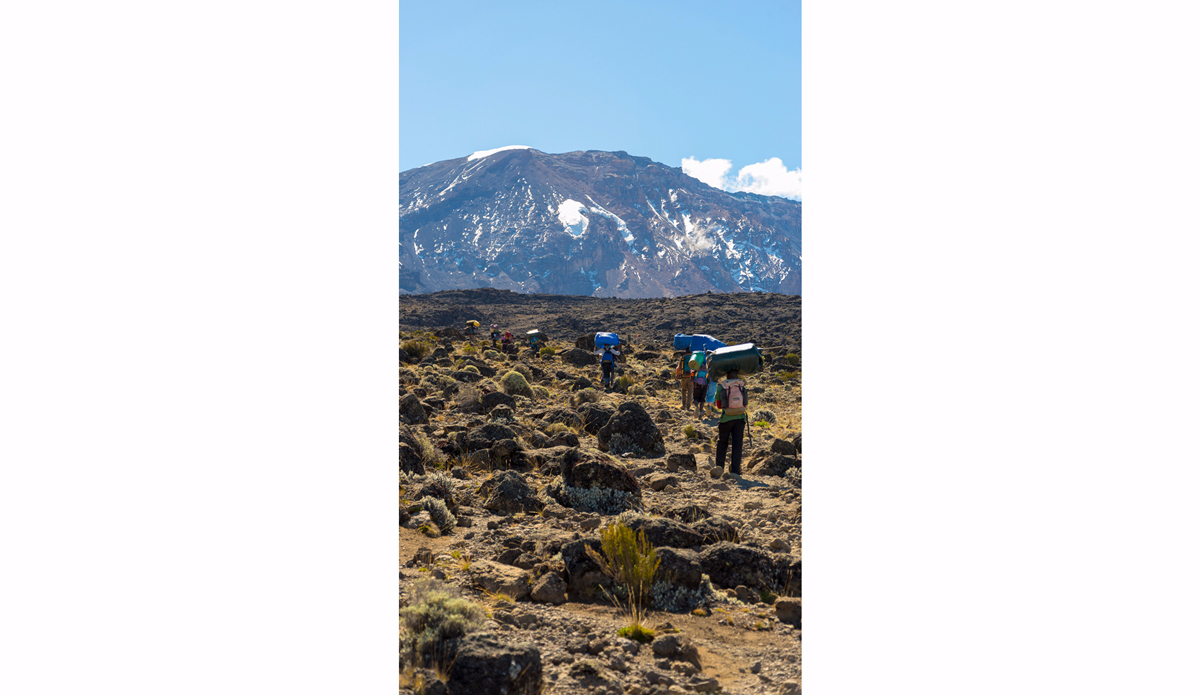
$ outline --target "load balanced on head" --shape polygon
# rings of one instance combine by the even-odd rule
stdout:
[[[465,333],[469,340],[476,336],[478,327],[480,326],[480,322],[476,320],[468,320],[466,323]]]
[[[594,353],[601,356],[602,382],[606,389],[612,386],[612,378],[615,368],[616,357],[620,355],[620,341],[617,333],[605,332],[600,332],[595,335],[594,346]]]
[[[526,333],[528,343],[531,351],[536,352],[538,351],[538,346],[542,339],[543,335],[538,329],[532,329]]]
[[[718,440],[716,452],[716,466],[724,468],[726,454],[732,441],[732,448],[729,471],[736,476],[741,474],[742,445],[747,423],[748,389],[743,377],[757,372],[762,368],[763,360],[761,353],[752,342],[717,349],[707,354],[708,376],[715,381],[721,375],[727,377],[715,388],[715,405],[723,412],[718,427]]]
[[[706,365],[706,352],[726,346],[724,342],[705,334],[676,334],[673,340],[673,346],[679,359],[674,378],[680,382],[681,407],[685,410],[696,409],[697,417],[701,414],[706,403],[705,396],[709,378]]]

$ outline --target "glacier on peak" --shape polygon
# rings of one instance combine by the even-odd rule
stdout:
[[[520,145],[511,145],[489,150],[477,151],[467,157],[468,162],[484,158],[502,151],[520,149],[532,149],[532,147]]]

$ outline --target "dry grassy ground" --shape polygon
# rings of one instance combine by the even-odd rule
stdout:
[[[711,469],[718,418],[682,410],[674,371],[675,359],[661,337],[656,345],[644,340],[620,368],[619,391],[600,389],[600,366],[564,363],[562,354],[574,346],[575,329],[558,329],[542,320],[541,331],[568,337],[549,341],[556,354],[490,355],[444,330],[440,338],[426,329],[401,328],[399,339],[413,351],[430,350],[423,363],[400,364],[400,392],[412,415],[415,394],[427,422],[400,423],[401,442],[419,440],[425,474],[400,473],[399,582],[401,608],[420,602],[416,584],[430,578],[486,611],[479,628],[510,644],[532,644],[538,649],[543,675],[534,692],[653,695],[672,692],[799,693],[801,641],[798,621],[780,620],[772,603],[776,596],[799,596],[799,585],[759,587],[737,599],[732,589],[714,588],[696,611],[667,612],[653,608],[644,623],[662,635],[678,630],[696,645],[698,658],[691,664],[665,658],[616,634],[627,621],[600,593],[571,590],[566,603],[556,604],[522,598],[512,603],[480,577],[480,568],[516,547],[530,550],[520,559],[502,558],[532,586],[551,573],[571,581],[560,550],[573,540],[597,538],[602,526],[617,520],[618,515],[563,508],[547,497],[547,489],[563,478],[553,462],[567,447],[612,462],[630,472],[640,485],[640,498],[622,518],[661,517],[688,505],[711,517],[725,520],[735,531],[729,540],[798,568],[801,551],[800,452],[788,477],[764,469],[794,442],[801,432],[801,373],[780,355],[772,360],[776,370],[749,376],[751,411],[759,417],[745,451],[741,478]],[[638,402],[655,421],[667,454],[643,456],[601,451],[598,438],[580,426],[549,423],[541,418],[549,412],[577,411],[589,400],[615,408],[628,401]],[[488,511],[479,484],[509,466],[518,469],[546,506],[524,513]],[[495,451],[464,455],[461,438],[495,420],[518,434],[516,458],[497,457]],[[505,374],[511,370],[525,372],[531,396],[514,396],[513,407],[479,413],[474,403],[486,393],[505,392]],[[439,531],[435,520],[416,501],[436,480],[448,486],[455,525]],[[442,692],[426,675],[407,667],[401,650],[401,692]],[[697,465],[667,471],[672,454],[693,454]],[[596,390],[572,390],[579,376],[596,383]],[[496,370],[495,377],[462,375],[474,362],[478,371]],[[669,327],[660,330],[665,338],[677,331]],[[401,625],[401,643],[410,636]],[[614,328],[602,323],[592,331]]]

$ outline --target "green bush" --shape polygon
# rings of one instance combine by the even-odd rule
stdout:
[[[565,423],[559,422],[554,422],[542,430],[547,436],[552,436],[561,432],[566,432],[571,430]]]
[[[478,352],[478,348],[471,344],[467,344],[461,347],[461,353],[468,355],[472,355]]]
[[[545,356],[552,356],[556,354],[555,348],[551,346],[546,346],[539,349],[539,354],[544,357]]]
[[[655,549],[646,539],[644,531],[635,534],[628,526],[620,523],[609,523],[601,532],[601,554],[589,547],[585,548],[587,554],[600,568],[603,573],[622,585],[626,597],[623,603],[609,594],[610,598],[622,612],[628,623],[625,629],[619,635],[640,641],[653,638],[653,632],[643,627],[645,602],[653,584],[660,562]]]
[[[643,396],[648,395],[647,389],[643,386],[639,384],[631,386],[628,390],[627,393],[631,395],[641,395]]]
[[[776,375],[786,382],[789,382],[797,376],[799,372],[793,371],[781,371],[776,373]]]
[[[784,358],[787,362],[794,366],[798,365],[800,361],[800,356],[794,353],[790,353],[784,356]]]
[[[622,375],[613,382],[613,389],[619,393],[626,393],[631,386],[636,382],[628,375]]]
[[[443,461],[443,456],[429,441],[424,433],[417,432],[415,437],[419,446],[419,452],[424,464],[435,467],[440,467]]]
[[[468,600],[454,596],[440,583],[431,579],[417,581],[409,606],[399,610],[401,653],[407,652],[411,663],[429,664],[430,660],[438,655],[439,649],[444,642],[482,629],[486,618],[482,608]]]
[[[504,392],[511,395],[516,394],[532,398],[533,394],[532,390],[525,377],[519,371],[509,371],[500,379],[500,385]]]
[[[685,436],[689,439],[698,439],[699,436],[694,426],[690,424],[684,427],[683,432]]]
[[[430,347],[428,343],[422,342],[414,339],[406,341],[399,346],[403,349],[411,356],[419,360],[423,359],[430,351]]]
[[[479,369],[475,366],[469,364],[463,367],[463,371],[471,372],[475,374],[480,374]]]
[[[503,355],[499,352],[494,350],[489,349],[484,352],[484,358],[491,360],[502,359]]]
[[[512,367],[513,371],[517,371],[528,381],[533,381],[533,373],[529,366],[529,365],[519,362]]]
[[[537,397],[543,400],[549,399],[550,395],[549,389],[545,387],[536,385],[531,387]]]

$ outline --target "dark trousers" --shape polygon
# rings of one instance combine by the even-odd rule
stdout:
[[[718,441],[716,451],[716,465],[720,468],[724,468],[726,452],[732,436],[732,451],[729,469],[730,473],[741,474],[741,468],[742,450],[746,419],[740,419],[718,423]]]
[[[602,363],[602,377],[603,383],[607,384],[611,383],[614,366],[614,362],[607,361]]]

